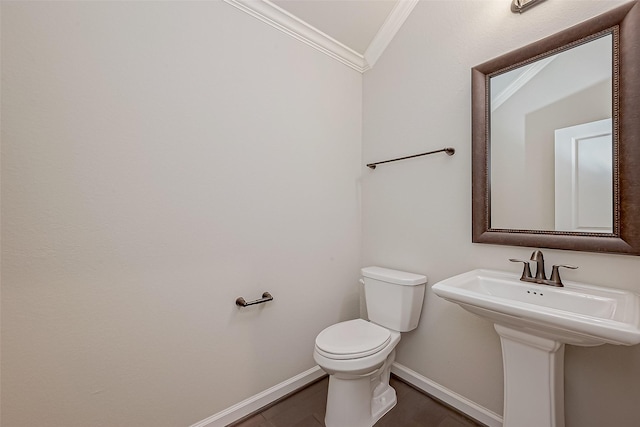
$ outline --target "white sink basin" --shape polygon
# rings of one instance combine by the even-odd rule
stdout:
[[[432,286],[433,291],[440,297],[458,304],[468,311],[490,319],[495,323],[507,326],[562,343],[583,346],[593,346],[607,343],[621,345],[634,345],[640,343],[640,295],[631,292],[609,288],[564,281],[565,286],[559,288],[520,281],[520,274],[480,269],[446,279]]]

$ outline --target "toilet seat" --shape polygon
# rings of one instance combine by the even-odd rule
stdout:
[[[387,346],[391,340],[391,332],[387,329],[362,319],[355,319],[330,326],[322,331],[316,338],[316,351],[323,356],[335,360],[345,360],[362,358],[377,353]]]

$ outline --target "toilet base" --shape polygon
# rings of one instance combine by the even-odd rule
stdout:
[[[371,427],[396,405],[397,399],[395,390],[388,384],[380,383],[376,379],[377,386],[372,394],[372,382],[370,377],[365,377],[361,379],[341,379],[330,375],[325,423],[326,427]]]
[[[376,389],[371,405],[372,419],[372,425],[374,424],[395,406],[397,402],[396,392],[395,389],[388,384],[381,383]],[[380,392],[376,394],[377,388],[381,388]],[[385,386],[387,387],[380,387]]]
[[[391,365],[395,359],[395,350],[393,350],[386,360],[382,367],[369,374],[361,375],[351,375],[343,376],[339,374],[330,375],[325,420],[326,427],[371,427],[396,405],[397,401],[396,391],[389,384]]]

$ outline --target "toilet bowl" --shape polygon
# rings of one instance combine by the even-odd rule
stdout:
[[[361,319],[355,319],[328,327],[317,336],[314,352],[314,359],[318,365],[330,375],[325,422],[326,427],[370,427],[395,406],[397,400],[394,389],[389,384],[390,369],[395,357],[395,348],[400,339],[400,333],[386,329]]]
[[[395,357],[395,348],[400,340],[400,333],[414,329],[417,325],[422,306],[426,281],[425,276],[377,267],[362,268],[365,296],[370,321],[359,319],[350,320],[327,327],[319,333],[316,339],[314,351],[314,359],[321,368],[330,375],[325,422],[326,427],[370,427],[395,406],[397,400],[395,391],[389,384],[390,370]]]

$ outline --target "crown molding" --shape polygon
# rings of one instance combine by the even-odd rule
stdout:
[[[491,111],[493,112],[512,96],[521,88],[554,60],[558,56],[552,56],[540,60],[533,64],[515,80],[494,97],[491,103]]]
[[[406,20],[414,8],[418,3],[419,0],[399,0],[393,8],[387,18],[366,50],[364,54],[365,61],[369,68],[372,68],[389,44]]]
[[[359,53],[276,5],[268,0],[222,0],[230,5],[325,54],[359,72],[363,73],[371,68],[381,55],[409,15],[419,0],[399,0],[394,7],[367,49],[364,55]]]
[[[361,73],[367,69],[364,56],[355,51],[314,27],[267,0],[223,0],[227,3],[294,38],[335,59]]]

